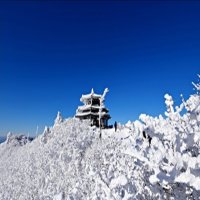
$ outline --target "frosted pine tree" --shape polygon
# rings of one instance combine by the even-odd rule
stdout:
[[[54,122],[54,125],[57,125],[63,122],[63,116],[62,118],[61,112],[58,111],[57,116]]]

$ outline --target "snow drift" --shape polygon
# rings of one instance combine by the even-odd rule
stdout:
[[[102,130],[102,136],[99,140],[99,130],[95,127],[91,127],[89,121],[82,121],[73,118],[64,120],[59,112],[53,127],[46,127],[43,134],[31,141],[24,137],[14,137],[9,135],[6,142],[0,144],[0,199],[5,200],[25,200],[29,199],[40,200],[52,200],[101,199],[105,200],[120,199],[126,200],[139,199],[199,199],[200,193],[200,104],[199,85],[194,83],[197,93],[192,95],[186,101],[182,96],[182,105],[174,107],[173,99],[169,94],[165,95],[165,101],[167,109],[165,116],[161,116],[154,118],[144,114],[141,115],[139,120],[134,122],[129,122],[125,125],[120,125],[116,133],[111,129]]]

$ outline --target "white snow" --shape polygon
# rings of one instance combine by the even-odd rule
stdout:
[[[110,186],[109,184],[110,189],[112,189],[118,186],[119,185],[123,185],[121,186],[126,185],[127,181],[127,178],[123,175],[121,175],[116,178],[111,180]]]
[[[199,199],[200,193],[200,97],[197,90],[197,94],[193,94],[186,100],[182,99],[183,101],[180,106],[174,107],[173,98],[169,95],[165,95],[165,101],[167,110],[165,116],[153,117],[143,114],[140,116],[140,120],[133,122],[129,121],[124,125],[119,125],[116,133],[114,129],[102,129],[102,136],[100,140],[99,135],[99,129],[95,127],[91,127],[89,120],[81,121],[75,118],[64,119],[59,111],[53,127],[46,127],[43,133],[32,141],[24,136],[16,136],[12,134],[8,134],[7,140],[0,145],[0,199],[5,200],[25,200],[30,199],[47,200],[54,200],[101,199],[106,200],[115,199],[120,200],[143,199]]]

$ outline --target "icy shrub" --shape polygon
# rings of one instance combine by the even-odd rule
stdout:
[[[199,118],[200,108],[199,84],[193,84],[197,90],[196,94],[191,95],[187,101],[182,97],[182,105],[174,107],[173,98],[169,94],[165,95],[166,110],[165,116],[153,117],[143,114],[140,115],[140,120],[133,122],[130,121],[124,125],[119,124],[117,133],[112,129],[103,129],[101,140],[99,137],[99,128],[89,126],[91,121],[75,119],[63,119],[59,112],[56,118],[55,123],[52,127],[46,127],[43,133],[36,138],[31,142],[27,142],[27,138],[23,136],[16,136],[8,134],[6,142],[0,144],[0,199],[7,200],[24,200],[29,199],[48,200],[54,200],[101,199],[108,200],[121,199],[125,200],[178,199],[199,199],[200,193],[200,116]]]

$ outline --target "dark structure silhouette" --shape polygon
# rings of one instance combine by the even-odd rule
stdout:
[[[117,131],[117,124],[116,120],[114,124],[115,132]]]

